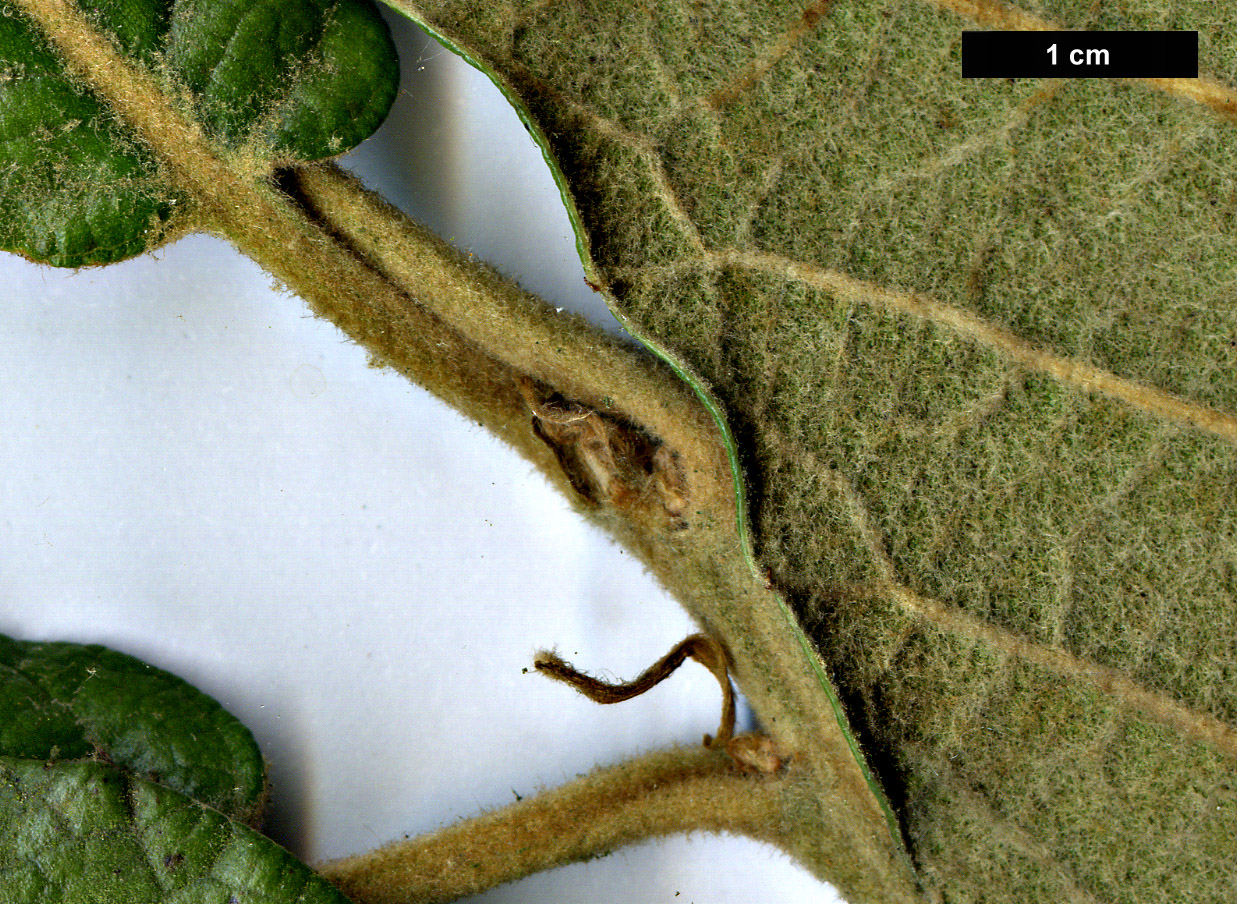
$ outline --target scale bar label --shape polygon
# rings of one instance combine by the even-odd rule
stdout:
[[[962,35],[962,77],[967,78],[1095,78],[1198,78],[1198,31],[964,31]]]

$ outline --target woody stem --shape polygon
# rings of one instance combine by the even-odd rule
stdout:
[[[673,748],[598,770],[571,783],[433,833],[318,866],[319,871],[358,904],[425,904],[455,900],[548,868],[600,857],[623,845],[680,832],[703,831],[738,833],[769,841],[776,840],[780,801],[789,780],[786,776],[746,776],[739,773],[724,754],[700,748]]]

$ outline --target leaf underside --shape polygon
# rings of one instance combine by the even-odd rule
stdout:
[[[127,57],[147,68],[188,119],[197,123],[222,152],[243,157],[254,172],[269,172],[279,163],[317,159],[346,152],[374,131],[383,120],[398,88],[398,69],[389,33],[370,0],[112,0],[82,6]],[[0,247],[58,267],[107,264],[145,251],[194,224],[192,202],[125,124],[64,68],[45,40],[9,3],[0,2]]]
[[[901,820],[921,877],[949,900],[1195,902],[1237,900],[1237,733],[1237,271],[1236,98],[1237,15],[1215,4],[1020,4],[1057,28],[1199,30],[1201,71],[1216,89],[1211,103],[1192,99],[1182,86],[1099,80],[963,81],[959,76],[960,32],[977,24],[936,3],[532,4],[525,9],[461,0],[418,3],[424,22],[486,66],[531,111],[566,179],[597,271],[628,318],[680,358],[724,404],[752,489],[752,522],[760,557],[816,642]],[[980,3],[987,27],[1010,27],[1004,7]]]

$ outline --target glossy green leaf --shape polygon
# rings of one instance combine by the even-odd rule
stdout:
[[[121,769],[98,762],[63,763],[50,766],[38,761],[0,757],[0,899],[9,904],[347,904],[347,899],[283,848],[251,829],[171,789],[137,778]]]
[[[28,758],[45,763],[90,757],[105,761],[174,789],[241,821],[256,822],[265,799],[265,765],[252,733],[211,698],[174,675],[99,645],[23,642],[0,636],[0,756]]]
[[[317,159],[346,152],[374,131],[385,116],[398,88],[398,68],[388,30],[369,0],[110,0],[82,6],[130,60],[151,70],[165,91],[223,152],[244,153],[253,169],[270,171],[280,161]],[[0,2],[0,246],[61,267],[106,263],[142,252],[192,223],[192,202],[126,125],[64,68],[45,38],[10,3]]]
[[[1102,80],[962,80],[959,57],[963,29],[1020,26],[1005,4],[682,2],[500,5],[472,0],[393,1],[487,68],[524,107],[547,140],[583,229],[589,267],[627,317],[722,401],[750,487],[752,528],[761,560],[817,644],[898,815],[922,881],[942,901],[1237,901],[1237,469],[1237,125],[1237,20],[1231,5],[1206,3],[1016,4],[1059,29],[1199,30],[1201,84]]]

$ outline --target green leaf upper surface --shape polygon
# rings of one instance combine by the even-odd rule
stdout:
[[[135,777],[118,768],[95,762],[63,763],[52,766],[37,761],[0,757],[0,898],[8,904],[308,904],[347,904],[347,899],[288,852],[255,831],[168,788]]]
[[[154,72],[164,89],[223,151],[246,154],[268,171],[279,161],[316,159],[345,152],[372,133],[384,118],[398,88],[398,67],[388,30],[369,0],[110,0],[87,5],[96,25],[128,58]],[[191,216],[189,199],[125,124],[64,69],[48,42],[10,5],[0,1],[0,246],[61,267],[108,263],[145,251]]]
[[[427,23],[486,66],[520,98],[549,140],[585,229],[593,267],[637,326],[679,357],[724,404],[749,478],[758,553],[824,656],[899,815],[922,879],[946,901],[1237,901],[1237,424],[1237,130],[1233,123],[1237,14],[1223,3],[1019,4],[1058,28],[1199,30],[1201,73],[1216,81],[1214,104],[1195,102],[1188,86],[1102,80],[961,80],[961,31],[978,26],[941,3],[606,2],[498,5],[466,0],[417,3]]]
[[[176,676],[102,646],[18,641],[0,635],[0,756],[29,758],[40,762],[95,757],[165,785],[237,819],[255,823],[265,798],[265,765],[252,733],[215,701]]]

